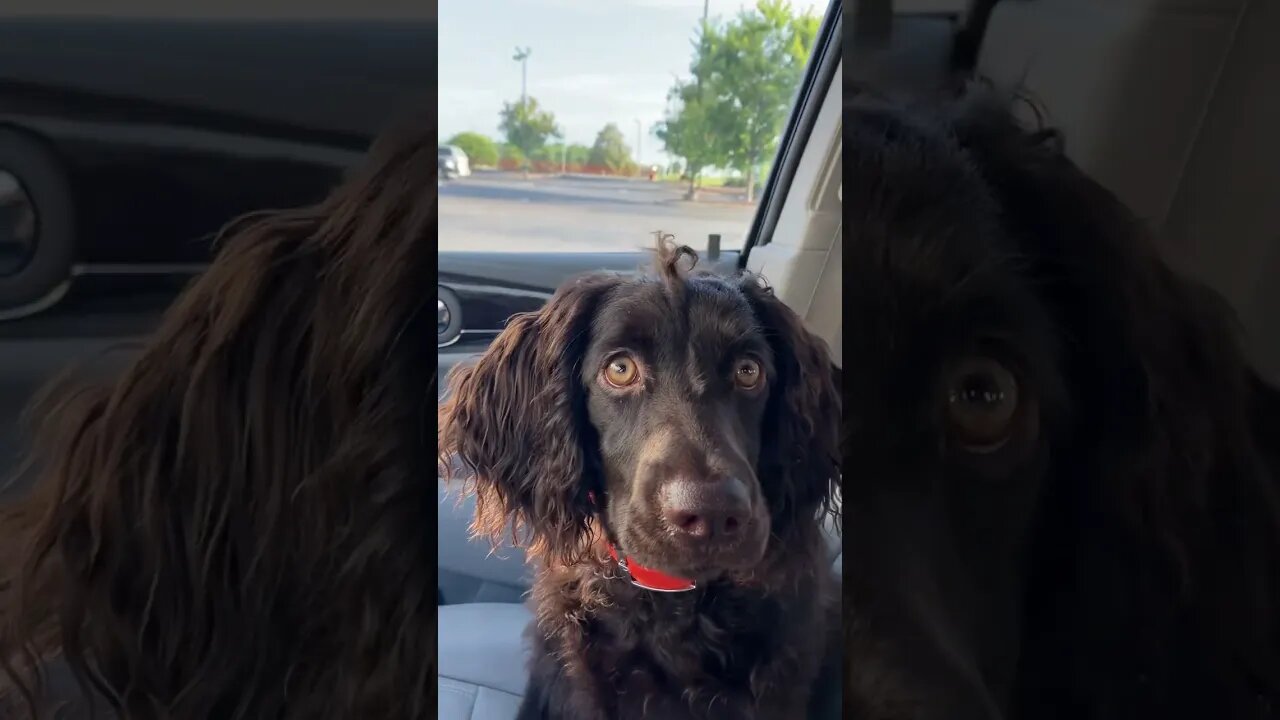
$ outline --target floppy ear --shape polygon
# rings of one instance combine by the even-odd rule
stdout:
[[[833,365],[825,342],[805,328],[800,317],[782,302],[754,275],[744,274],[740,285],[765,333],[775,358],[776,378],[770,388],[759,467],[765,489],[775,513],[776,528],[783,534],[795,526],[808,527],[819,508],[839,524],[841,401]]]
[[[1091,616],[1076,628],[1104,645],[1115,643],[1101,635],[1117,630],[1140,641],[1132,656],[1113,656],[1082,671],[1106,688],[1142,675],[1151,688],[1177,683],[1170,659],[1189,651],[1207,667],[1206,682],[1248,702],[1258,687],[1280,692],[1280,662],[1276,642],[1280,602],[1280,511],[1274,458],[1268,468],[1258,444],[1261,403],[1275,408],[1275,390],[1265,386],[1248,366],[1237,337],[1234,317],[1220,296],[1174,273],[1160,258],[1146,227],[1114,196],[1064,157],[1056,133],[1017,129],[1006,110],[980,104],[966,109],[956,124],[958,139],[970,152],[1003,205],[1009,232],[1020,238],[1032,272],[1069,344],[1066,362],[1075,420],[1058,464],[1072,474],[1057,481],[1048,500],[1060,537],[1052,540],[1065,563],[1074,563],[1089,579],[1074,578],[1075,614]],[[1063,564],[1041,557],[1061,579]]]
[[[447,400],[438,410],[438,450],[442,477],[449,481],[460,467],[466,471],[465,480],[477,503],[474,531],[498,541],[508,533],[515,544],[527,544],[534,555],[551,555],[570,563],[584,548],[592,512],[587,493],[598,484],[598,458],[594,457],[594,431],[586,420],[585,397],[576,372],[589,339],[590,324],[602,296],[619,282],[615,276],[588,275],[562,287],[539,312],[515,315],[475,365],[456,368],[450,376]]]

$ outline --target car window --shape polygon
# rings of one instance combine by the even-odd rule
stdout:
[[[442,252],[629,253],[652,246],[654,231],[673,233],[679,242],[702,249],[717,235],[720,249],[741,250],[819,29],[826,3],[724,0],[678,2],[558,0],[439,1],[439,125],[441,153],[438,243]],[[446,162],[446,146],[459,148],[457,163]]]

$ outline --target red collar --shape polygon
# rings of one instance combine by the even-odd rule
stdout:
[[[633,584],[641,588],[658,592],[682,592],[696,589],[696,583],[692,580],[673,576],[641,565],[628,556],[624,559],[620,558],[619,554],[612,542],[606,542],[608,553],[621,569],[629,575]],[[596,503],[594,492],[589,492],[588,497],[594,506]]]
[[[614,560],[630,577],[633,584],[644,589],[660,592],[681,592],[696,589],[696,583],[692,580],[676,577],[641,565],[628,556],[625,560],[619,558],[619,554],[612,543],[607,543],[607,548],[610,555]]]

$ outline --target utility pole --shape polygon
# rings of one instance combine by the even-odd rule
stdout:
[[[636,163],[638,167],[641,162],[641,152],[642,130],[642,124],[640,119],[636,118],[634,121],[636,125],[636,137],[637,141],[636,146]]]
[[[522,73],[521,106],[525,104],[527,96],[527,60],[531,53],[531,48],[527,47],[523,48],[517,47],[513,59],[514,60],[521,63]]]

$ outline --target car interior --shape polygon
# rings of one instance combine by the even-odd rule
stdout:
[[[762,274],[829,344],[837,364],[841,363],[841,100],[867,84],[929,93],[960,77],[977,76],[1030,93],[1048,113],[1045,122],[1064,131],[1068,155],[1113,191],[1151,225],[1172,265],[1222,292],[1238,312],[1250,354],[1264,375],[1280,380],[1280,337],[1273,320],[1280,315],[1280,286],[1267,280],[1280,270],[1280,206],[1272,195],[1280,179],[1280,93],[1280,50],[1270,30],[1280,26],[1280,3],[1258,0],[865,0],[856,6],[843,60],[833,63],[843,82],[830,84],[811,104],[800,103],[796,115],[812,114],[804,143],[783,143],[782,178],[762,204],[745,251],[745,266]],[[439,494],[440,632],[440,718],[498,720],[515,717],[525,680],[524,630],[531,617],[521,603],[531,575],[520,549],[470,541],[467,528],[473,506],[441,484]],[[839,538],[832,534],[832,560],[840,569]],[[441,359],[441,385],[450,364]]]
[[[1063,131],[1067,155],[1111,190],[1151,226],[1169,263],[1223,293],[1237,311],[1253,360],[1266,377],[1280,378],[1280,337],[1274,321],[1280,307],[1280,289],[1270,280],[1280,268],[1280,209],[1273,192],[1280,184],[1280,137],[1273,131],[1280,119],[1280,47],[1273,41],[1280,22],[1280,3],[1255,0],[863,0],[864,28],[853,30],[864,47],[843,78],[847,93],[864,84],[925,92],[957,77],[978,76],[1003,87],[1020,87],[1043,107],[1046,123]]]

